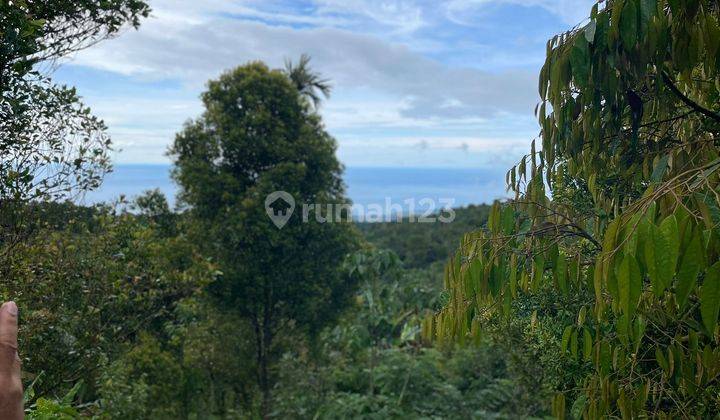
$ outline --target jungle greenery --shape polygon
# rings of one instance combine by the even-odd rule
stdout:
[[[571,315],[561,334],[560,353],[586,367],[577,377],[566,377],[553,401],[554,416],[686,418],[716,416],[720,409],[720,353],[718,323],[720,300],[718,161],[720,62],[720,5],[715,1],[615,0],[593,7],[588,22],[547,42],[547,60],[540,74],[538,118],[541,126],[541,150],[535,149],[507,174],[508,186],[517,193],[514,201],[493,206],[487,228],[467,235],[444,277],[451,296],[442,310],[425,322],[425,334],[441,342],[468,342],[517,318],[518,303],[551,292],[572,300]],[[531,315],[531,325],[540,331],[555,330],[556,315],[545,305]]]
[[[0,298],[16,300],[21,308],[21,344],[28,418],[35,419],[381,418],[710,417],[720,411],[720,331],[717,324],[720,301],[718,169],[720,6],[712,0],[613,0],[594,7],[587,22],[550,40],[539,86],[542,101],[538,108],[542,144],[508,172],[507,182],[517,196],[507,203],[458,209],[453,224],[370,224],[301,222],[299,211],[279,230],[266,215],[265,198],[272,191],[289,191],[298,202],[346,203],[340,163],[335,158],[335,141],[325,130],[318,111],[331,92],[330,83],[313,70],[308,55],[277,70],[255,61],[230,70],[209,83],[202,96],[205,112],[185,125],[169,150],[180,191],[175,210],[161,193],[151,190],[136,199],[82,208],[64,200],[96,187],[109,167],[111,144],[103,123],[81,104],[73,89],[52,84],[47,68],[53,60],[115,35],[123,26],[138,26],[150,9],[139,0],[61,1],[0,0],[0,255]]]

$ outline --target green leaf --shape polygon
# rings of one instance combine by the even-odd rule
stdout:
[[[588,328],[583,328],[583,355],[586,361],[590,361],[592,357],[593,341],[592,336]]]
[[[587,396],[583,394],[579,395],[570,409],[570,413],[574,419],[581,419],[584,411],[587,405]]]
[[[575,83],[581,87],[586,87],[589,81],[589,72],[590,74],[589,64],[590,56],[588,42],[586,38],[582,36],[577,36],[573,47],[570,54],[570,62]]]
[[[570,338],[570,350],[571,354],[574,359],[577,359],[578,353],[578,333],[577,331],[573,331]]]
[[[647,237],[644,243],[644,252],[645,262],[653,289],[656,296],[660,297],[670,285],[675,272],[679,251],[679,234],[677,222],[674,216],[670,216],[664,220],[659,228],[650,222],[648,228]]]
[[[658,364],[665,372],[669,372],[670,370],[668,362],[662,351],[661,347],[656,347],[655,352],[655,354],[656,360]]]
[[[701,269],[704,265],[704,251],[702,241],[701,232],[696,228],[691,233],[692,237],[687,247],[684,252],[677,275],[676,298],[678,304],[682,308],[686,305],[688,297],[695,287],[697,282],[697,277]]]
[[[664,176],[668,166],[668,162],[671,155],[665,155],[658,159],[657,163],[655,164],[653,172],[651,176],[651,182],[657,183],[661,181]]]
[[[659,228],[659,232],[668,245],[669,252],[666,263],[668,268],[669,268],[668,275],[670,279],[674,276],[680,251],[680,237],[678,224],[675,215],[671,215],[663,220]],[[668,280],[667,284],[669,288],[670,283]]]
[[[718,314],[720,310],[720,262],[717,262],[707,270],[702,286],[699,292],[700,306],[700,310],[703,323],[710,334],[713,334],[717,322]]]
[[[509,205],[504,207],[501,218],[502,229],[504,234],[507,235],[511,234],[515,227],[515,214],[514,210],[512,206]]]
[[[589,43],[593,43],[595,39],[595,37],[597,30],[597,23],[595,20],[591,20],[585,28],[584,34],[586,39]]]
[[[566,296],[568,292],[567,269],[567,263],[564,255],[558,254],[556,258],[555,267],[555,271],[554,275],[560,290]]]
[[[623,313],[627,315],[629,321],[631,320],[636,310],[642,290],[642,275],[637,261],[633,255],[625,255],[619,267],[617,275],[620,300],[620,305]]]
[[[656,15],[657,9],[657,0],[640,0],[640,19],[641,26],[640,28],[642,34],[647,32],[648,25],[652,17]]]
[[[635,343],[635,351],[637,352],[642,344],[642,340],[644,336],[647,325],[647,323],[644,319],[642,315],[639,315],[636,319],[633,326],[633,340]]]
[[[571,335],[573,332],[573,326],[567,326],[564,331],[563,334],[561,342],[561,352],[564,353],[567,351]]]
[[[638,10],[636,0],[626,0],[620,21],[620,32],[621,38],[626,49],[631,49],[637,43],[638,25]]]
[[[545,259],[541,256],[535,256],[532,277],[532,282],[531,287],[533,291],[538,291],[543,277],[545,265]]]

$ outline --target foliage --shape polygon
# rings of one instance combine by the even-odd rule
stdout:
[[[327,329],[321,336],[321,349],[315,354],[304,352],[301,345],[289,351],[280,362],[280,376],[275,392],[274,416],[280,418],[511,418],[547,414],[549,406],[544,400],[548,394],[539,390],[540,378],[536,378],[537,370],[527,371],[528,367],[537,366],[537,360],[513,360],[504,346],[485,344],[475,348],[462,348],[451,351],[421,347],[418,334],[421,316],[428,304],[425,294],[416,292],[416,271],[403,271],[393,253],[369,249],[354,255],[347,263],[354,275],[361,276],[356,302],[335,327]]]
[[[194,224],[191,234],[203,254],[216,260],[222,273],[208,289],[220,305],[239,315],[251,325],[256,343],[258,385],[263,392],[263,411],[268,412],[272,382],[271,366],[277,357],[273,344],[290,323],[311,334],[315,334],[342,310],[352,290],[352,284],[340,269],[341,262],[353,247],[354,235],[347,223],[320,223],[311,217],[306,223],[299,208],[302,204],[346,203],[340,177],[341,167],[335,156],[335,141],[323,128],[320,117],[311,110],[287,75],[280,71],[271,71],[263,63],[252,63],[237,68],[210,82],[202,97],[206,110],[200,118],[188,124],[177,136],[170,153],[175,161],[174,177],[181,187],[180,199],[186,206]],[[292,195],[298,207],[282,230],[273,224],[266,211],[266,197],[278,190]]]
[[[429,224],[411,223],[405,218],[395,223],[358,223],[357,226],[367,239],[381,249],[388,249],[394,251],[400,258],[406,268],[424,268],[431,264],[438,262],[446,262],[466,233],[481,228],[487,222],[490,206],[484,205],[472,205],[465,208],[454,209],[456,218],[450,223],[435,223]]]
[[[443,310],[425,323],[425,332],[442,341],[464,341],[478,335],[498,313],[512,318],[512,301],[537,293],[549,285],[565,296],[578,295],[584,300],[575,307],[575,321],[563,330],[560,348],[569,358],[591,360],[593,370],[573,384],[584,391],[574,402],[561,393],[554,399],[554,413],[561,418],[571,412],[594,418],[604,416],[690,417],[712,415],[720,410],[717,394],[720,357],[717,324],[719,301],[717,212],[719,93],[720,8],[715,1],[615,0],[593,7],[589,23],[552,39],[548,44],[548,57],[539,77],[542,102],[538,108],[543,151],[534,150],[508,173],[508,181],[517,198],[506,206],[494,205],[487,230],[468,234],[445,272],[450,298]]]
[[[23,80],[11,82],[10,91],[0,100],[0,151],[2,155],[0,162],[0,199],[23,203],[37,199],[59,199],[72,196],[73,192],[90,190],[98,187],[103,176],[110,168],[109,153],[111,144],[104,123],[90,114],[89,109],[80,103],[75,90],[53,85],[46,79],[36,83],[25,84]]]
[[[39,398],[26,409],[26,418],[29,420],[69,420],[78,418],[80,414],[78,410],[72,403],[83,382],[78,382],[65,396],[60,399]],[[34,390],[32,384],[25,392],[25,400],[27,402],[34,397]]]
[[[321,101],[321,95],[328,99],[332,89],[329,80],[321,78],[322,76],[314,72],[309,66],[311,59],[310,55],[302,54],[297,65],[290,60],[286,60],[285,65],[285,73],[302,97],[309,99],[315,109],[319,108]]]
[[[126,22],[138,27],[141,18],[148,16],[149,8],[145,2],[138,0],[37,1],[15,0],[1,0],[0,6],[0,106],[0,212],[11,217],[0,225],[0,245],[8,246],[27,238],[21,227],[30,221],[21,218],[25,204],[30,201],[68,198],[79,192],[90,190],[98,186],[104,174],[110,169],[109,154],[111,144],[104,123],[90,114],[90,110],[81,103],[74,89],[55,85],[42,71],[42,66],[116,34]]]
[[[32,70],[33,66],[43,61],[56,59],[85,48],[115,34],[127,23],[137,28],[140,23],[140,19],[149,15],[149,7],[144,0],[86,0],[82,1],[60,0],[49,2],[22,0],[2,0],[0,4],[0,69],[1,81],[5,82],[11,77],[22,77]],[[0,91],[5,91],[6,84],[0,82]]]
[[[164,324],[173,317],[174,309],[181,299],[197,294],[202,287],[213,278],[213,267],[192,251],[190,244],[182,237],[161,235],[153,224],[140,223],[138,216],[123,212],[115,215],[112,210],[99,208],[89,219],[70,220],[56,230],[42,226],[37,234],[16,247],[8,257],[8,265],[3,268],[5,281],[1,291],[3,296],[12,296],[23,309],[20,337],[24,371],[29,375],[42,374],[35,387],[39,395],[65,393],[67,384],[82,380],[85,384],[78,394],[78,399],[91,402],[97,395],[98,378],[109,360],[113,360],[145,330],[162,335]]]
[[[132,366],[120,360],[105,366],[99,379],[100,387],[100,397],[99,401],[100,417],[105,417],[111,419],[129,418],[138,419],[147,418],[150,406],[148,385],[144,377],[132,377]]]

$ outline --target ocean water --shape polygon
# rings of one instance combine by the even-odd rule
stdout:
[[[496,199],[506,197],[505,186],[505,168],[403,168],[348,167],[343,175],[347,190],[347,194],[354,204],[361,206],[378,205],[385,210],[389,205],[402,207],[405,212],[419,214],[429,210],[434,205],[436,211],[445,206],[462,207],[472,204],[490,203]],[[170,165],[131,164],[131,165],[116,165],[113,172],[106,177],[100,189],[86,194],[77,201],[82,204],[92,204],[117,200],[121,195],[130,199],[148,190],[160,189],[173,204],[177,188],[170,178]]]

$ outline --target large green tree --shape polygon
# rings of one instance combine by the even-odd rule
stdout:
[[[720,142],[720,4],[710,0],[612,0],[596,4],[587,23],[550,40],[539,86],[542,101],[538,108],[542,149],[535,149],[508,173],[508,184],[518,195],[509,205],[493,207],[487,230],[467,235],[456,257],[447,267],[446,282],[451,296],[445,308],[425,324],[425,331],[444,341],[465,341],[479,335],[498,314],[515,317],[513,301],[554,288],[561,294],[574,297],[573,311],[576,322],[567,326],[559,339],[562,352],[592,368],[584,378],[561,386],[553,408],[560,418],[571,412],[593,418],[609,416],[682,418],[714,416],[719,411],[720,354],[718,320],[720,305],[720,193]],[[532,328],[544,328],[543,312],[549,316],[558,311],[549,304],[531,316]]]
[[[341,167],[335,156],[336,142],[324,129],[320,119],[285,73],[270,69],[261,63],[251,63],[228,72],[210,83],[202,98],[206,110],[200,118],[191,122],[178,134],[170,152],[175,162],[173,176],[181,187],[180,202],[186,205],[195,223],[194,234],[201,249],[216,260],[223,274],[209,289],[222,306],[239,314],[253,326],[256,345],[257,379],[262,395],[262,414],[269,415],[270,393],[273,382],[271,368],[276,355],[273,345],[289,324],[313,334],[333,319],[351,292],[351,282],[340,270],[343,259],[354,243],[349,224],[337,223],[318,223],[312,216],[304,223],[301,203],[344,203]],[[266,213],[265,198],[274,191],[285,191],[293,196],[298,207],[283,229],[276,227]]]

